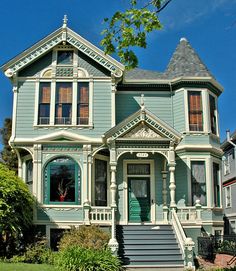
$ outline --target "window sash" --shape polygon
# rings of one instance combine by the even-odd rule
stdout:
[[[190,91],[189,93],[188,91],[188,97],[189,115],[189,130],[192,131],[203,131],[203,118],[202,101],[201,92],[195,91],[194,92]]]
[[[209,99],[210,115],[211,131],[214,134],[216,134],[216,109],[215,98],[211,95],[209,95]]]
[[[98,159],[95,159],[95,205],[98,206],[107,206],[107,161]]]
[[[203,161],[192,161],[191,164],[191,178],[192,198],[192,205],[194,205],[197,199],[199,199],[201,204],[202,205],[206,205],[206,179],[205,166],[205,162]]]
[[[72,65],[73,63],[73,51],[71,50],[67,51],[63,50],[59,50],[58,52],[57,50],[57,64],[60,65]]]
[[[214,203],[216,207],[220,207],[220,192],[219,175],[219,164],[215,163],[213,163],[213,176],[214,192]]]
[[[83,124],[86,125],[88,124],[89,116],[89,84],[87,83],[78,83],[78,87],[77,104],[77,124],[79,125]]]

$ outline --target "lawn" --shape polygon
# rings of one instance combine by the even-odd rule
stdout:
[[[34,264],[16,263],[4,263],[0,262],[0,270],[3,271],[56,271],[56,267],[55,269],[52,265],[38,264]]]

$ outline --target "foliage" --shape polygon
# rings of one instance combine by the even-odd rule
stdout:
[[[17,255],[12,257],[11,262],[16,263],[21,262],[28,263],[43,264],[41,263],[48,264],[53,264],[54,260],[52,251],[48,248],[46,240],[42,240],[32,244],[31,244],[27,247],[25,253],[22,255]]]
[[[144,1],[138,0],[129,0],[130,4],[130,8],[124,11],[118,11],[110,18],[105,18],[103,22],[107,24],[107,28],[104,29],[102,33],[104,36],[100,44],[104,47],[105,53],[110,54],[117,52],[121,62],[125,65],[127,69],[137,67],[138,63],[137,57],[132,49],[133,47],[138,46],[136,47],[146,48],[147,44],[146,37],[147,39],[147,34],[155,30],[160,30],[162,26],[159,20],[158,15],[172,0],[146,0],[144,6],[139,5]]]
[[[78,228],[72,227],[71,231],[66,231],[63,235],[59,243],[59,250],[63,250],[71,246],[77,246],[75,245],[85,248],[92,248],[100,250],[106,247],[108,243],[110,237],[109,234],[100,229],[99,227],[94,225],[90,226],[85,226],[83,225]]]
[[[14,254],[20,243],[20,239],[23,238],[29,228],[32,224],[33,197],[29,191],[27,185],[20,179],[16,176],[14,171],[9,170],[4,164],[0,164],[0,255],[9,257]]]
[[[217,251],[223,253],[227,253],[234,254],[236,250],[236,244],[234,240],[225,240],[221,242],[218,242],[217,245],[218,246]]]
[[[10,145],[8,143],[9,140],[11,135],[12,127],[12,121],[10,118],[6,118],[4,122],[4,126],[1,130],[0,128],[0,133],[2,137],[2,143],[4,147],[2,152],[1,150],[1,152],[2,158],[8,168],[13,170],[17,172],[18,166],[18,161],[16,153],[12,150]]]
[[[1,263],[0,261],[0,270],[9,271],[44,271],[56,271],[56,267],[55,269],[52,265],[38,264],[34,264],[16,263]]]
[[[60,271],[117,271],[122,270],[121,262],[117,257],[113,256],[109,249],[105,250],[98,250],[90,248],[84,248],[76,246],[71,246],[59,252],[59,255],[57,261],[57,265]]]

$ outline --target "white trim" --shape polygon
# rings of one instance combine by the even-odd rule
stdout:
[[[219,116],[218,111],[219,113],[218,108],[218,98],[214,93],[209,90],[208,91],[208,97],[209,107],[208,105],[209,111],[208,115],[209,119],[209,130],[212,134],[211,128],[211,123],[210,108],[210,102],[209,95],[213,96],[215,103],[215,110],[214,114],[216,118],[216,134],[213,134],[214,135],[218,137],[219,137]]]
[[[110,183],[110,172],[109,167],[110,157],[98,154],[95,154],[93,157],[93,161],[92,174],[93,178],[92,176],[91,195],[91,200],[92,206],[95,206],[95,160],[96,159],[102,160],[107,162],[107,206],[110,206],[111,202],[111,198]],[[96,207],[100,207],[98,206],[96,206]]]
[[[221,175],[222,177],[222,166],[221,159],[218,159],[214,157],[212,157],[212,167],[211,165],[212,171],[212,175],[213,185],[214,186],[214,183],[213,176],[214,178],[213,169],[213,163],[218,164],[219,168],[218,175],[218,183],[220,191],[219,190],[220,194],[220,206],[216,206],[219,208],[223,208],[222,205],[222,179]],[[213,186],[213,189],[215,188]],[[212,193],[213,195],[215,194],[213,193]],[[213,202],[214,204],[214,201]]]
[[[52,77],[48,78],[44,77],[38,77],[36,76],[32,77],[28,76],[30,77],[18,77],[18,82],[25,82],[25,81],[29,82],[33,82],[37,79],[38,79],[42,82],[50,80],[52,80]],[[111,81],[110,77],[105,77],[93,76],[93,79],[96,83],[96,81],[103,82],[109,82]],[[87,77],[78,77],[78,80],[79,82],[88,81],[89,76]],[[73,80],[73,77],[72,77],[61,77],[56,80],[63,80],[63,81],[68,80]],[[79,67],[78,69],[80,70],[81,69],[82,71],[82,68]],[[64,80],[63,79],[64,78]]]
[[[148,224],[155,224],[156,222],[156,203],[155,182],[155,175],[154,160],[143,160],[135,159],[137,160],[131,159],[126,159],[123,162],[123,209],[124,223],[127,224],[129,223],[128,218],[128,177],[132,177],[132,175],[128,175],[127,172],[127,165],[131,163],[134,164],[142,164],[146,163],[150,164],[150,175],[135,175],[135,177],[140,177],[138,176],[145,177],[150,177],[150,208],[151,206],[150,213],[150,221],[146,222]]]
[[[78,84],[77,79],[74,79],[72,85],[72,120],[71,124],[74,126],[78,125],[77,124],[77,100]]]
[[[111,127],[114,127],[116,124],[116,102],[115,104],[116,96],[116,91],[115,86],[112,86],[111,97]],[[112,84],[114,84],[113,82]]]
[[[93,127],[93,116],[94,114],[93,110],[94,112],[93,106],[94,100],[93,102],[94,94],[94,82],[93,78],[90,78],[89,81],[89,120],[88,125],[91,127]]]
[[[227,185],[229,186],[223,187],[225,200],[225,209],[232,208],[232,198],[231,185]],[[228,201],[227,196],[227,190],[229,190],[229,206],[227,205]]]
[[[51,93],[50,108],[50,125],[54,126],[52,125],[54,125],[55,115],[55,108],[56,92],[56,81],[53,79],[51,82]],[[48,125],[43,125],[46,126]]]
[[[187,89],[184,88],[183,91],[184,89],[184,109],[185,125],[185,129],[186,133],[189,133],[189,118],[188,107],[189,109],[188,102],[188,93]]]
[[[12,127],[11,136],[9,142],[13,142],[11,141],[15,140],[16,134],[16,124],[17,112],[18,96],[18,89],[17,82],[13,87],[13,102],[12,119]]]
[[[39,93],[40,83],[38,79],[36,79],[35,84],[35,99],[34,114],[34,126],[38,124],[38,120],[39,108]],[[51,95],[51,90],[50,93]]]

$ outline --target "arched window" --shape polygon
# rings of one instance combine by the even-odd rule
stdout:
[[[49,162],[45,168],[44,175],[45,182],[44,183],[45,187],[44,188],[45,193],[44,194],[44,202],[47,204],[81,204],[81,173],[80,168],[74,160],[67,157],[59,157]]]

